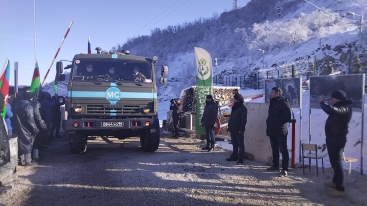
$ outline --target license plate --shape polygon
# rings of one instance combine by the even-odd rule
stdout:
[[[102,122],[101,125],[101,127],[122,127],[124,126],[124,122]]]
[[[108,104],[104,105],[104,108],[107,109],[122,109],[123,107],[123,105],[111,105]]]

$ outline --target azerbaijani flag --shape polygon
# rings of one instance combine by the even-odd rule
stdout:
[[[8,101],[9,89],[10,71],[10,68],[9,59],[7,59],[3,70],[1,74],[0,81],[0,92],[2,97],[4,97],[4,104],[3,109],[1,115],[4,119],[5,118],[7,105]]]
[[[91,49],[90,40],[90,36],[88,39],[88,54],[91,54]]]
[[[41,84],[40,83],[40,75],[39,70],[38,63],[36,60],[35,68],[33,74],[30,90],[30,91],[33,95],[39,88]]]

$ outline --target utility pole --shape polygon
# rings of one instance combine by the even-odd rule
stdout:
[[[262,54],[263,58],[263,70],[265,68],[264,63],[265,65],[264,58],[264,52],[266,52],[262,49],[258,49],[258,52],[259,50]]]
[[[236,10],[237,8],[237,0],[233,0],[233,10]]]
[[[346,14],[348,15],[357,16],[361,17],[360,22],[360,29],[359,27],[360,35],[360,41],[362,47],[363,45],[363,35],[362,37],[363,33],[362,35],[363,27],[363,22],[364,20],[363,15],[360,15],[353,12],[347,12]]]

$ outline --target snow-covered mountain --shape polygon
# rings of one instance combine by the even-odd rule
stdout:
[[[58,82],[58,87],[57,85],[58,91],[58,95],[61,96],[67,96],[67,84],[69,80],[70,76],[70,74],[69,72],[65,72],[65,81],[61,82]],[[43,90],[47,91],[48,92],[52,95],[54,94],[54,81],[48,83],[43,86]]]
[[[312,62],[317,59],[320,74],[328,61],[332,61],[334,69],[346,71],[348,67],[349,59],[360,58],[364,68],[366,68],[367,32],[365,28],[361,36],[360,31],[360,15],[367,15],[367,0],[361,0],[252,0],[245,7],[208,18],[199,19],[194,22],[173,25],[163,29],[153,29],[150,36],[141,36],[130,39],[125,44],[112,48],[112,50],[129,49],[132,54],[151,56],[157,55],[160,57],[159,64],[168,65],[170,69],[169,78],[170,82],[166,85],[160,86],[159,96],[161,101],[179,96],[181,90],[195,83],[194,72],[195,67],[193,47],[200,47],[208,51],[213,59],[218,57],[218,66],[214,68],[214,75],[247,75],[255,68],[262,69],[266,68],[283,70],[281,69],[294,63],[301,74],[308,68],[308,62]],[[358,15],[346,15],[349,11]]]
[[[151,57],[155,55],[159,56],[157,68],[157,75],[161,65],[169,65],[169,82],[165,85],[159,85],[159,100],[164,101],[178,96],[183,89],[195,84],[195,65],[193,47],[200,47],[208,51],[213,59],[218,57],[218,65],[214,69],[214,75],[226,76],[231,75],[247,75],[254,69],[263,69],[280,70],[294,63],[301,74],[308,69],[308,62],[313,62],[315,57],[318,61],[319,74],[325,66],[327,61],[332,61],[335,70],[347,70],[350,59],[360,58],[363,66],[366,70],[367,60],[366,54],[367,46],[367,31],[365,27],[361,35],[360,30],[360,15],[367,15],[367,0],[253,0],[245,6],[233,11],[216,14],[209,18],[205,18],[170,26],[164,29],[155,28],[150,35],[140,36],[129,39],[125,44],[120,44],[110,50],[130,49],[131,54]],[[66,95],[65,83],[59,83],[60,94]],[[53,83],[44,86],[53,93]],[[348,11],[357,15],[347,15]]]

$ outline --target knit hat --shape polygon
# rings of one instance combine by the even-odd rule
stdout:
[[[234,100],[235,99],[238,101],[243,102],[243,97],[240,93],[236,93],[234,96]]]
[[[208,95],[207,94],[206,99],[210,99],[213,100],[213,99],[212,95]]]
[[[340,90],[335,90],[337,91],[332,92],[331,97],[339,100],[346,100],[346,93],[344,91]]]

